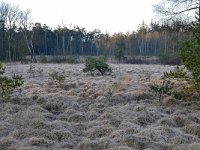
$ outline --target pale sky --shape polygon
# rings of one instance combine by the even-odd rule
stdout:
[[[136,30],[140,23],[141,24],[143,20],[148,24],[150,23],[151,19],[156,19],[153,9],[152,5],[160,0],[2,0],[5,2],[16,4],[22,9],[30,8],[33,20],[33,22],[37,22],[48,25],[53,28],[57,27],[58,25],[62,26],[64,22],[64,24],[69,28],[72,23],[72,26],[77,25],[82,28],[83,26],[86,30],[90,31],[94,29],[100,29],[104,33],[107,31],[112,34],[115,32],[124,32]]]

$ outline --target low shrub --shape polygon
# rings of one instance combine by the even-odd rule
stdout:
[[[49,79],[60,83],[64,81],[65,79],[65,72],[64,71],[60,72],[54,70],[50,73],[49,74]]]
[[[0,63],[0,91],[1,97],[3,97],[7,95],[10,91],[22,85],[24,82],[21,75],[17,75],[15,74],[10,78],[6,76],[4,76],[5,71],[5,67],[3,67]]]
[[[159,101],[161,101],[162,96],[165,95],[170,95],[172,92],[173,87],[174,83],[169,81],[170,80],[164,80],[159,84],[151,84],[149,85],[150,91],[159,97]]]
[[[91,72],[91,73],[96,70],[97,70],[102,74],[100,75],[105,75],[108,71],[110,74],[111,70],[111,69],[107,63],[106,65],[106,63],[103,59],[99,58],[88,57],[87,59],[86,57],[85,65],[85,69],[84,67],[83,72]]]
[[[149,85],[150,91],[159,97],[159,102],[163,96],[166,95],[171,95],[181,104],[187,105],[196,104],[200,105],[200,98],[199,100],[200,94],[200,92],[196,88],[195,84],[195,80],[192,76],[184,67],[180,67],[178,66],[175,71],[165,72],[162,78],[162,82],[155,84],[151,84]]]
[[[194,105],[199,105],[200,103],[200,94],[198,86],[196,84],[196,79],[194,78],[192,73],[187,71],[186,68],[177,66],[176,70],[175,71],[165,72],[162,78],[166,82],[172,80],[177,83],[176,84],[176,85],[169,87],[173,89],[172,90],[170,89],[171,92],[169,94],[173,95],[173,96],[180,104],[189,105],[196,104]],[[154,90],[155,92],[155,87]]]

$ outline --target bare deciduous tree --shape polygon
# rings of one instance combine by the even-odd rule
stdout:
[[[18,16],[19,10],[18,6],[15,6],[9,5],[9,9],[6,22],[5,21],[8,32],[8,47],[9,45],[8,49],[8,53],[9,61],[12,61],[11,54],[11,44],[13,43],[11,43],[14,37],[14,32],[15,34],[14,30],[16,29],[16,24]]]
[[[155,5],[154,6],[155,11],[160,14],[163,14],[164,15],[173,17],[184,13],[188,13],[192,11],[194,12],[194,11],[198,12],[199,16],[200,14],[200,0],[162,0],[159,4]]]
[[[24,37],[26,42],[27,47],[31,56],[31,62],[36,61],[35,54],[33,46],[33,41],[32,43],[34,31],[32,29],[32,32],[29,31],[31,30],[33,25],[30,14],[31,14],[31,12],[28,8],[27,10],[23,11],[20,12],[19,15],[18,21]]]
[[[9,4],[4,2],[1,2],[0,5],[0,20],[1,20],[5,21],[8,13],[8,10]]]
[[[0,5],[0,20],[3,20],[5,24],[8,36],[7,35],[8,45],[8,57],[9,61],[13,60],[11,58],[11,44],[13,43],[11,43],[14,37],[14,32],[15,34],[14,30],[16,29],[16,25],[19,11],[19,7],[15,5],[12,5],[8,3],[4,2],[3,1]]]

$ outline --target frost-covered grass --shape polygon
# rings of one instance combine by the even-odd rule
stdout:
[[[28,72],[30,65],[12,64],[6,64],[6,74],[9,75],[15,73],[22,74],[25,81],[23,86],[15,90],[8,99],[0,103],[0,150],[10,149],[25,150],[60,150],[69,149],[92,150],[101,150],[105,149],[118,150],[146,149],[161,150],[179,150],[184,149],[193,150],[200,149],[200,112],[197,110],[193,110],[170,103],[170,98],[163,100],[162,104],[150,96],[147,88],[148,83],[159,80],[164,71],[172,70],[176,67],[171,66],[151,65],[121,65],[121,69],[119,73],[118,65],[110,64],[113,71],[112,76],[91,76],[81,72],[85,65],[53,64],[34,64],[36,70],[34,74]],[[60,72],[64,71],[65,75],[65,80],[60,83],[49,79],[49,73],[54,70]],[[41,72],[36,72],[40,68]]]

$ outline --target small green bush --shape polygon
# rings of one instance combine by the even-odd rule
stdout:
[[[65,79],[65,73],[63,70],[61,73],[57,71],[53,70],[50,74],[49,72],[49,76],[50,80],[52,80],[60,83],[64,81]]]
[[[0,89],[1,97],[3,97],[7,95],[7,93],[13,89],[14,89],[22,85],[25,82],[22,80],[22,76],[21,75],[17,75],[15,74],[11,77],[13,78],[9,78],[6,76],[4,76],[5,71],[5,67],[3,67],[0,63]]]
[[[85,65],[85,69],[84,67],[83,72],[91,72],[91,73],[96,70],[97,70],[102,74],[100,75],[105,75],[108,71],[110,74],[111,70],[111,69],[108,64],[106,64],[103,60],[103,59],[98,58],[88,57],[87,59],[86,57]]]
[[[200,47],[200,41],[196,40],[198,39],[192,39],[194,40],[184,42],[182,45],[181,52],[181,56],[183,63],[189,71],[191,71],[192,78],[193,78],[195,82],[193,83],[195,84],[193,84],[196,89],[200,92],[200,49],[199,51]]]
[[[165,95],[171,95],[174,83],[169,81],[170,80],[163,80],[161,84],[150,84],[149,87],[151,92],[155,94],[155,95],[159,97],[159,101],[161,101],[162,96]]]
[[[164,73],[163,79],[164,78],[177,79],[177,80],[181,79],[182,80],[183,79],[187,81],[189,81],[191,78],[188,74],[185,68],[186,67],[181,67],[177,66],[175,71],[165,72]]]
[[[185,104],[187,103],[187,105],[195,103],[198,104],[200,104],[200,93],[198,88],[197,87],[196,82],[197,82],[192,73],[186,71],[186,68],[182,67],[177,67],[175,71],[165,72],[163,78],[166,79],[170,80],[174,80],[178,81],[178,87],[174,88],[172,94],[180,103]]]
[[[103,61],[103,62],[107,62],[108,58],[109,57],[105,55],[101,55],[100,57],[99,55],[99,59]]]
[[[197,11],[196,15],[195,20],[192,25],[193,31],[193,38],[189,40],[183,42],[180,49],[180,54],[182,62],[185,66],[191,73],[193,80],[194,80],[193,85],[194,89],[200,94],[200,23],[199,12]]]

